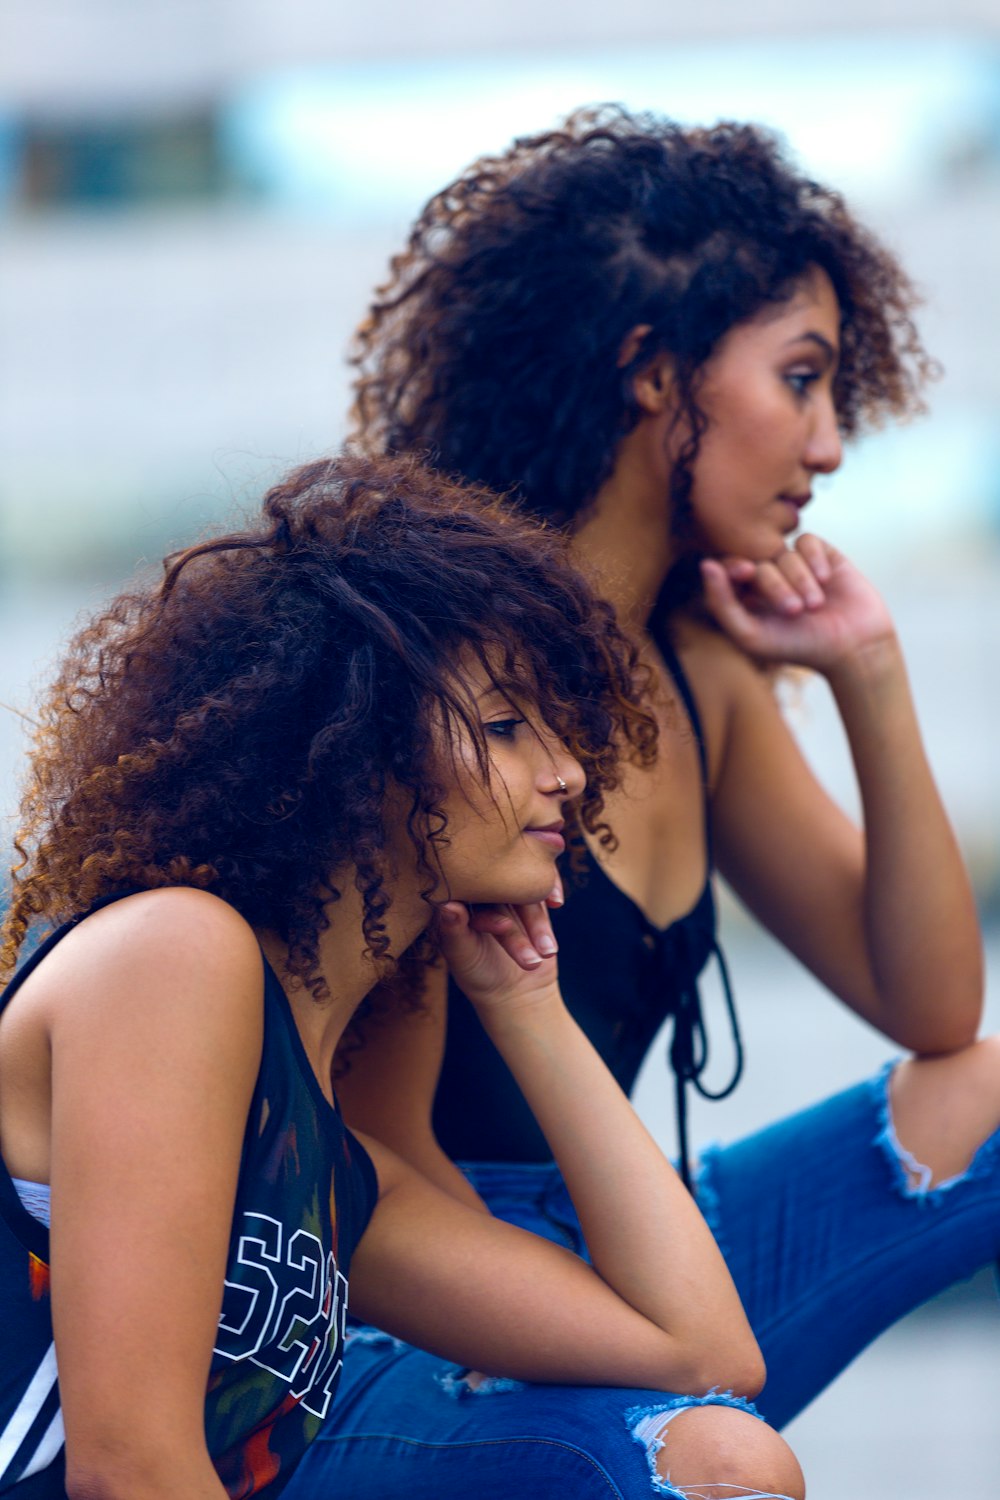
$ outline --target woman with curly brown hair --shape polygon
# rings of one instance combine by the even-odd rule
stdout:
[[[619,842],[604,850],[588,834],[564,870],[567,902],[553,916],[566,1001],[626,1090],[663,1020],[672,1018],[671,1060],[678,1078],[681,1171],[689,1170],[684,1087],[702,1087],[706,1046],[697,978],[717,947],[711,873],[717,867],[745,904],[842,1002],[914,1056],[856,1088],[730,1147],[704,1152],[692,1177],[761,1345],[769,1375],[757,1406],[778,1427],[795,1415],[886,1326],[940,1289],[992,1260],[1000,1246],[1000,1046],[976,1039],[982,1000],[981,942],[970,885],[925,757],[894,622],[873,586],[828,542],[796,532],[815,479],[839,468],[843,440],[882,418],[914,412],[929,365],[911,320],[915,294],[896,261],[855,220],[838,195],[804,178],[765,130],[733,123],[702,130],[612,108],[579,112],[560,127],[477,163],[428,203],[357,335],[356,439],[371,452],[423,451],[444,471],[482,480],[569,533],[577,559],[615,606],[655,680],[661,752],[654,767],[630,767],[608,804]],[[464,1200],[474,1188],[495,1211],[586,1252],[586,1239],[511,1075],[481,1034],[454,984],[432,1006],[438,1025],[398,1023],[372,1038],[345,1096],[345,1110]],[[856,828],[818,785],[785,725],[773,692],[773,671],[791,664],[826,677],[847,734],[863,802],[864,829]],[[390,1374],[343,1427],[354,1434],[402,1400]],[[475,918],[529,955],[545,924],[515,934],[506,912]],[[686,1415],[664,1432],[666,1460],[678,1452]],[[393,1428],[417,1442],[415,1424]]]
[[[566,558],[560,539],[474,490],[433,477],[408,460],[349,460],[311,464],[271,491],[256,522],[170,558],[162,583],[121,596],[79,634],[42,709],[3,955],[9,966],[33,924],[59,925],[6,988],[0,1020],[0,1492],[26,1500],[187,1500],[317,1493],[301,1475],[338,1402],[349,1288],[356,1313],[440,1354],[512,1379],[642,1388],[597,1391],[623,1408],[735,1387],[727,1417],[759,1430],[758,1449],[800,1495],[793,1458],[746,1408],[763,1375],[758,1350],[707,1226],[560,999],[552,954],[521,965],[467,920],[469,903],[541,903],[552,890],[566,810],[610,849],[602,802],[620,780],[619,760],[651,763],[656,727],[637,699],[637,657]],[[344,1126],[333,1090],[334,1059],[346,1031],[375,984],[392,979],[381,1002],[416,1012],[416,965],[427,957],[432,920],[443,955],[535,1109],[585,1225],[594,1265],[457,1201],[374,1141],[362,1142]],[[568,1462],[557,1446],[535,1450],[535,1494],[558,1492]],[[658,1271],[665,1244],[673,1272]]]

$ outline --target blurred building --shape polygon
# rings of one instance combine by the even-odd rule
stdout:
[[[254,502],[264,484],[290,464],[338,444],[350,395],[345,349],[368,296],[424,198],[475,158],[583,103],[612,99],[697,122],[732,116],[771,123],[818,177],[841,188],[904,259],[926,292],[925,340],[944,365],[927,420],[865,442],[821,492],[809,523],[851,552],[885,589],[902,627],[931,752],[985,903],[1000,895],[1000,691],[1000,296],[1000,11],[995,0],[715,1],[670,7],[658,0],[497,0],[493,3],[275,0],[6,0],[0,10],[0,704],[30,712],[32,684],[78,614],[132,572],[228,511]],[[998,1322],[981,1283],[967,1315],[902,1327],[793,1429],[816,1498],[954,1494],[984,1500],[996,1495],[995,1416]],[[812,992],[798,969],[737,929],[735,975],[749,1034],[750,1077],[725,1110],[697,1119],[698,1133],[737,1134],[778,1106],[793,1107],[864,1072],[885,1046]],[[838,724],[823,693],[792,688],[790,711],[823,778],[846,804],[855,798]],[[22,720],[0,706],[0,810],[9,829]],[[647,1117],[666,1132],[669,1116],[656,1051],[639,1090]],[[774,1066],[794,1055],[809,1067]]]
[[[994,289],[1000,206],[1000,13],[993,2],[885,1],[803,9],[784,0],[749,8],[730,0],[670,10],[649,0],[574,5],[570,32],[563,8],[546,4],[333,7],[315,0],[150,0],[140,8],[118,0],[6,0],[0,32],[0,599],[11,613],[0,699],[26,707],[31,663],[44,660],[91,587],[104,588],[258,492],[287,465],[338,444],[349,399],[345,346],[369,294],[422,200],[470,160],[582,103],[613,99],[697,121],[733,116],[771,122],[819,177],[842,187],[904,258],[927,293],[925,336],[947,372],[932,393],[932,419],[865,444],[823,491],[810,523],[842,544],[880,579],[904,621],[932,750],[985,891],[998,882],[1000,793],[991,769],[1000,716],[991,687],[1000,634],[995,598],[1000,507],[1000,302]],[[852,796],[842,752],[818,702],[800,716],[823,770],[847,801]],[[0,799],[8,806],[15,721],[0,715]]]

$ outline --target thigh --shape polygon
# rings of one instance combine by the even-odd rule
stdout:
[[[913,1308],[993,1260],[1000,1251],[1000,1138],[993,1136],[979,1150],[967,1172],[936,1188],[914,1189],[912,1169],[896,1139],[888,1104],[888,1071],[729,1147],[709,1149],[703,1157],[697,1193],[735,1280],[764,1355],[769,1378],[756,1403],[769,1422],[779,1427],[791,1419],[881,1332]]]
[[[339,1494],[365,1500],[449,1500],[550,1500],[554,1496],[583,1500],[645,1500],[654,1492],[684,1500],[683,1492],[653,1477],[659,1438],[651,1436],[659,1417],[703,1405],[726,1405],[753,1413],[749,1404],[713,1393],[701,1398],[637,1389],[529,1385],[507,1380],[486,1380],[472,1388],[459,1367],[381,1336],[365,1334],[361,1342],[352,1339],[345,1358],[344,1376],[331,1413],[284,1491],[287,1500],[327,1500]]]

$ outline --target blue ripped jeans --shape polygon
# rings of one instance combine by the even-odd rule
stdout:
[[[755,1405],[760,1415],[777,1428],[792,1419],[875,1337],[909,1310],[1000,1256],[1000,1133],[989,1138],[964,1175],[929,1191],[916,1189],[890,1123],[887,1068],[880,1076],[736,1143],[704,1153],[697,1185],[699,1202],[727,1260],[764,1354],[769,1378]],[[656,1473],[656,1452],[662,1447],[669,1461],[669,1418],[700,1401],[748,1406],[716,1392],[697,1399],[655,1391],[533,1385],[491,1380],[471,1391],[460,1368],[364,1329],[352,1338],[334,1408],[285,1492],[285,1500],[390,1500],[551,1500],[628,1500],[653,1493],[694,1500],[700,1489],[679,1489]],[[558,1172],[551,1165],[478,1165],[466,1171],[495,1214],[585,1253],[578,1221]]]

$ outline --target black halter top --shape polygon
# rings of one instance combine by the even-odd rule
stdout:
[[[685,1179],[687,1170],[686,1087],[690,1083],[707,1098],[724,1098],[737,1084],[742,1068],[742,1049],[725,962],[717,941],[708,804],[708,767],[703,732],[691,689],[670,642],[657,630],[656,641],[687,712],[697,744],[704,788],[707,871],[704,887],[691,910],[666,928],[658,928],[606,873],[581,840],[561,861],[566,904],[551,914],[559,949],[560,984],[568,1007],[625,1091],[630,1093],[644,1057],[665,1018],[674,1017],[668,1056],[675,1078],[680,1160]],[[455,1160],[537,1164],[552,1159],[546,1143],[510,1072],[486,1036],[473,1011],[454,985],[450,985],[445,1055],[434,1110],[434,1127],[442,1148]],[[714,952],[718,960],[735,1043],[736,1063],[732,1079],[725,1088],[712,1094],[701,1081],[709,1053],[696,981]]]

